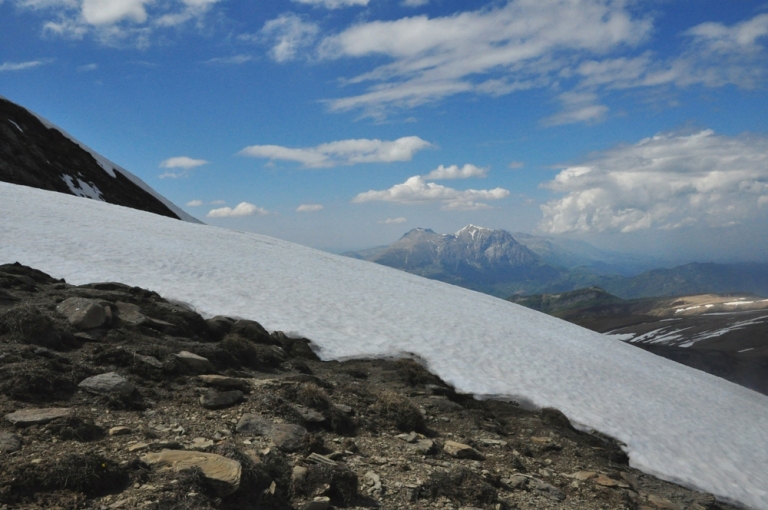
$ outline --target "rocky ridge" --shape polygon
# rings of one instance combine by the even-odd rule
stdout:
[[[75,286],[19,264],[0,265],[0,435],[0,508],[156,509],[263,508],[317,510],[330,508],[555,509],[731,509],[713,498],[651,477],[629,467],[621,446],[609,438],[575,430],[563,414],[551,408],[531,413],[512,402],[481,401],[457,392],[412,359],[323,362],[315,356],[309,340],[266,331],[255,321],[226,317],[206,318],[149,290],[109,282]]]

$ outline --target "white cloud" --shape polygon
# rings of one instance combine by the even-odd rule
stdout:
[[[430,143],[416,136],[410,136],[391,141],[384,141],[376,139],[355,139],[335,141],[309,148],[291,148],[274,145],[255,145],[244,148],[237,154],[259,158],[267,158],[271,160],[282,160],[298,162],[309,168],[331,167],[364,163],[384,163],[400,161],[410,161],[415,153],[423,149],[431,147]]]
[[[353,6],[367,6],[370,0],[292,0],[297,3],[326,7],[328,9],[335,9]]]
[[[462,167],[458,167],[457,165],[452,165],[448,167],[441,165],[437,168],[426,175],[422,177],[427,180],[465,179],[467,178],[478,177],[483,178],[487,176],[487,168],[481,168],[471,164],[466,164]]]
[[[211,205],[222,205],[226,204],[226,201],[222,200],[215,200],[210,202]]]
[[[209,163],[208,161],[201,159],[193,159],[189,157],[185,156],[181,156],[177,157],[174,157],[167,159],[160,163],[159,168],[179,168],[188,169],[204,165]]]
[[[542,120],[542,124],[546,126],[551,126],[583,122],[596,122],[602,120],[606,115],[608,111],[608,107],[597,103],[597,95],[593,93],[583,92],[565,92],[558,96],[562,106],[562,110],[558,113],[546,118]]]
[[[728,84],[747,89],[757,87],[764,83],[768,72],[768,54],[765,43],[768,38],[768,14],[760,14],[751,19],[728,26],[721,23],[708,22],[693,27],[680,34],[684,39],[683,49],[678,54],[666,59],[656,59],[650,51],[638,56],[583,61],[574,71],[581,79],[580,87],[601,87],[619,89],[638,87],[650,87],[671,84],[682,87],[699,84],[709,87],[720,87]]]
[[[212,218],[238,217],[245,216],[250,216],[256,214],[261,216],[269,214],[269,212],[262,208],[246,202],[242,202],[234,208],[226,207],[210,210],[206,216]]]
[[[542,205],[543,219],[539,227],[550,234],[581,231],[613,231],[628,232],[646,229],[668,230],[698,224],[714,227],[722,227],[748,220],[756,215],[764,197],[768,194],[768,137],[753,135],[734,137],[718,135],[708,129],[694,134],[660,134],[631,145],[623,145],[597,154],[581,165],[566,167],[545,187],[565,196]]]
[[[104,25],[113,24],[125,19],[129,19],[137,23],[144,23],[147,19],[147,14],[144,6],[151,0],[83,0],[81,10],[84,20],[91,25]]]
[[[205,15],[219,0],[168,0],[159,2],[155,0],[16,0],[16,4],[21,8],[39,12],[48,18],[43,24],[44,31],[48,34],[76,39],[80,39],[90,34],[97,40],[108,45],[117,45],[128,44],[143,48],[149,46],[154,32],[159,29],[176,26],[195,19],[200,26]]]
[[[391,21],[362,22],[323,40],[319,51],[323,58],[361,57],[378,56],[388,58],[392,61],[348,80],[348,84],[369,84],[364,93],[330,101],[331,110],[362,109],[372,116],[390,107],[410,107],[462,92],[499,95],[526,88],[550,86],[559,79],[558,74],[573,61],[642,42],[652,29],[651,20],[634,18],[624,1],[586,0],[512,0],[501,6],[436,18],[417,16]]]
[[[78,72],[87,72],[97,70],[99,66],[95,63],[80,66],[78,66],[77,69]]]
[[[203,202],[200,200],[192,200],[187,203],[186,202],[186,206],[191,207],[198,207],[203,205]]]
[[[286,13],[272,20],[267,21],[259,33],[254,35],[246,35],[239,37],[243,39],[260,40],[268,42],[272,46],[269,53],[275,61],[282,62],[293,60],[299,51],[312,45],[316,39],[320,28],[314,23],[303,21],[301,17],[293,13]]]
[[[417,204],[440,203],[443,210],[466,210],[487,209],[491,207],[484,202],[506,198],[510,194],[508,190],[497,188],[490,190],[477,190],[471,189],[462,191],[446,187],[438,184],[425,182],[421,176],[412,176],[402,184],[398,184],[387,190],[377,191],[373,190],[359,194],[353,199],[353,203],[361,203],[375,201],[394,202],[404,204]]]
[[[378,221],[379,224],[401,224],[406,222],[408,220],[404,217],[399,217],[397,218],[389,218],[385,220]]]
[[[0,64],[0,72],[14,71],[18,71],[30,69],[46,64],[50,61],[42,60],[33,60],[35,61],[17,62],[5,62],[2,64]]]
[[[428,4],[430,0],[403,0],[402,5],[408,7],[419,7]]]
[[[297,213],[298,212],[306,212],[308,213],[313,212],[317,212],[322,210],[325,208],[321,205],[319,204],[303,204],[296,208]]]
[[[525,165],[525,163],[520,161],[513,161],[509,163],[508,168],[513,169],[519,169],[524,167]]]
[[[238,65],[246,63],[253,60],[253,58],[251,55],[241,54],[228,57],[217,57],[204,61],[205,64],[213,64],[234,65]]]

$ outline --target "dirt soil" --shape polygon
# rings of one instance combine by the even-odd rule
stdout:
[[[551,409],[533,412],[521,409],[515,402],[481,401],[457,392],[413,359],[385,359],[321,362],[313,353],[310,340],[289,338],[280,332],[267,333],[257,322],[221,317],[207,319],[150,291],[111,282],[74,286],[23,265],[0,265],[0,416],[0,509],[238,509],[263,508],[320,510],[328,508],[439,509],[734,509],[710,496],[660,480],[631,468],[620,444],[599,434],[575,431],[561,412]],[[188,453],[190,461],[176,465],[166,459]]]

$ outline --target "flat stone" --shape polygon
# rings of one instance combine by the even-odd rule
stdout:
[[[196,467],[200,469],[207,480],[216,491],[219,496],[224,497],[236,492],[239,488],[242,470],[241,463],[219,455],[208,453],[185,450],[164,450],[157,453],[149,453],[141,457],[141,460],[151,466],[178,472],[182,470]]]
[[[523,489],[528,484],[529,478],[525,476],[517,474],[519,475],[514,475],[509,479],[504,481],[511,489],[516,490]]]
[[[141,313],[140,307],[134,304],[122,302],[116,302],[114,313],[120,323],[130,326],[139,326],[144,324],[147,320],[146,316]]]
[[[39,424],[44,424],[57,419],[73,416],[73,408],[39,408],[37,409],[27,409],[14,412],[6,415],[5,419],[17,426],[22,427]]]
[[[21,438],[18,435],[3,431],[0,431],[0,453],[12,453],[21,450],[22,444]]]
[[[131,395],[135,390],[135,386],[126,379],[115,372],[110,372],[90,377],[85,379],[78,384],[78,387],[91,393],[104,395],[113,394],[119,394],[125,396]]]
[[[210,372],[213,368],[209,360],[206,358],[187,351],[182,351],[173,355],[176,359],[194,371],[201,373]]]
[[[302,466],[297,465],[292,468],[292,480],[294,483],[294,485],[301,485],[306,478],[308,470],[307,468]]]
[[[443,448],[446,453],[456,458],[465,459],[484,460],[485,458],[480,452],[468,445],[449,440],[445,442],[444,448]]]
[[[163,365],[158,359],[152,356],[136,354],[135,357],[136,360],[144,364],[152,367],[158,369],[162,369]]]
[[[584,481],[588,480],[597,476],[597,472],[587,471],[580,471],[564,476],[580,481]]]
[[[551,499],[558,501],[563,501],[567,498],[566,494],[556,487],[541,480],[531,478],[529,481],[529,486],[532,487],[538,491],[543,495]]]
[[[201,437],[197,437],[192,440],[192,443],[188,447],[188,449],[202,451],[200,450],[205,450],[213,446],[214,442],[212,440]]]
[[[419,454],[426,455],[436,453],[436,449],[434,441],[427,439],[419,439],[413,446],[414,450]]]
[[[625,488],[630,486],[624,482],[613,479],[604,474],[600,474],[594,479],[594,483],[606,487],[623,487]]]
[[[124,426],[117,426],[109,429],[108,434],[110,436],[114,436],[130,434],[132,431],[132,429],[128,427]]]
[[[135,443],[127,447],[127,451],[132,452],[147,450],[151,447],[148,443],[140,442],[139,443]]]
[[[104,308],[96,301],[90,299],[77,297],[71,297],[59,304],[56,309],[58,313],[66,317],[71,325],[77,329],[82,330],[87,330],[97,328],[103,325],[106,320],[106,314]]]
[[[200,397],[200,402],[201,406],[207,409],[220,409],[229,407],[241,401],[244,396],[243,392],[239,390],[234,390],[222,392],[210,391]]]
[[[210,374],[206,374],[197,376],[200,381],[207,385],[222,388],[245,389],[250,387],[250,383],[247,379]]]

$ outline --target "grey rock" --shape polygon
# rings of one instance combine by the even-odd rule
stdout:
[[[192,370],[198,373],[204,373],[212,371],[213,367],[209,360],[206,358],[187,351],[182,351],[173,355],[177,360],[185,365]]]
[[[242,319],[237,321],[232,325],[229,333],[235,335],[239,336],[255,343],[268,344],[275,344],[276,342],[269,334],[263,326],[255,321]]]
[[[225,388],[245,390],[250,389],[251,384],[247,379],[210,374],[199,375],[197,379],[210,386]]]
[[[478,460],[485,460],[484,456],[478,451],[468,445],[449,440],[445,442],[444,448],[443,448],[446,453],[456,458]]]
[[[136,360],[144,364],[152,367],[158,369],[162,369],[163,365],[158,359],[152,356],[136,354],[135,357]]]
[[[300,418],[303,421],[307,423],[320,423],[326,420],[323,414],[313,409],[300,405],[296,405],[292,407],[296,413]]]
[[[220,409],[229,407],[241,401],[244,396],[243,392],[239,390],[232,390],[223,392],[210,391],[200,397],[200,404],[207,409]]]
[[[273,424],[271,421],[258,414],[252,413],[247,413],[242,416],[237,425],[236,430],[239,433],[260,436],[267,436],[272,428]]]
[[[20,450],[22,445],[21,438],[17,435],[4,431],[0,431],[0,453],[12,453]]]
[[[6,415],[5,419],[15,425],[21,427],[39,424],[44,424],[57,419],[72,416],[73,412],[73,408],[38,408],[36,409],[27,409],[14,412]]]
[[[223,316],[215,316],[205,321],[207,325],[209,332],[213,338],[213,339],[218,341],[224,338],[230,331],[236,320],[229,317]]]
[[[120,324],[131,326],[141,326],[147,322],[147,317],[141,313],[140,307],[134,304],[122,302],[118,301],[115,305],[114,315],[115,315]]]
[[[557,501],[562,501],[567,498],[566,494],[556,487],[536,478],[529,478],[529,486],[538,491],[544,496]]]
[[[303,444],[303,440],[307,433],[306,429],[299,425],[282,423],[284,424],[274,424],[268,435],[268,436],[278,448],[286,452],[293,452],[301,448]]]
[[[272,440],[276,447],[286,452],[292,452],[300,449],[303,444],[303,440],[307,433],[306,429],[300,425],[281,423],[276,424],[260,415],[253,413],[247,413],[242,416],[237,425],[236,430],[239,434],[248,434],[267,437]]]
[[[79,383],[78,387],[91,393],[104,395],[113,394],[119,394],[125,396],[131,395],[135,390],[135,386],[126,379],[115,372],[110,372],[86,378]]]
[[[56,309],[58,313],[66,317],[70,324],[77,329],[82,330],[87,330],[97,328],[105,324],[106,318],[106,314],[104,308],[96,301],[89,299],[77,297],[71,297],[59,304]]]

